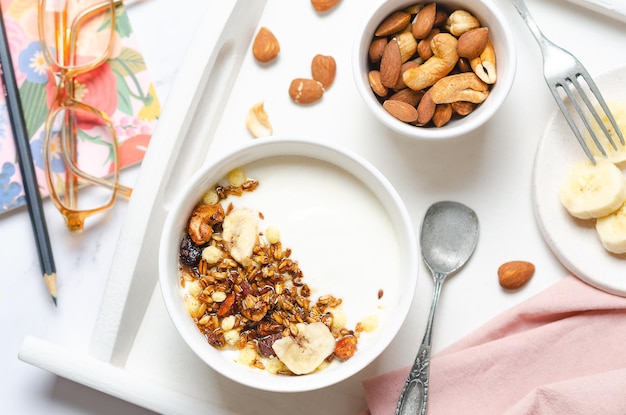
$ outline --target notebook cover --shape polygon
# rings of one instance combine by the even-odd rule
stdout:
[[[140,162],[143,158],[161,110],[159,102],[124,6],[117,6],[115,44],[110,60],[82,78],[76,87],[80,100],[106,112],[113,123],[118,138],[121,169]],[[48,193],[42,157],[42,132],[53,92],[54,84],[43,57],[38,37],[37,12],[37,0],[0,0],[13,63],[21,99],[39,186],[42,197],[46,197]],[[26,204],[5,97],[0,93],[0,214]],[[86,159],[99,167],[102,176],[107,175],[112,167],[107,159],[110,149],[91,146],[95,151],[90,153],[80,152],[81,162]]]

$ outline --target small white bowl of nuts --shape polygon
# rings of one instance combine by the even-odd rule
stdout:
[[[400,328],[410,308],[416,285],[418,258],[414,227],[400,198],[388,181],[366,161],[340,148],[303,139],[273,137],[252,142],[203,167],[180,191],[168,214],[163,230],[159,255],[160,284],[165,304],[174,325],[189,347],[208,365],[226,377],[253,388],[281,392],[297,392],[323,388],[346,379],[364,368],[385,350]]]
[[[353,71],[358,90],[368,107],[382,123],[405,136],[421,139],[442,139],[462,136],[482,126],[500,107],[510,92],[516,72],[516,51],[513,35],[503,15],[490,0],[476,0],[468,1],[442,0],[431,2],[416,0],[389,0],[381,3],[365,17],[358,29],[353,51]]]

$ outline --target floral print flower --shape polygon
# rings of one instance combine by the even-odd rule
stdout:
[[[109,115],[113,114],[117,108],[118,101],[117,94],[117,80],[109,64],[105,63],[91,71],[77,76],[74,80],[74,96],[77,100],[101,110]],[[54,78],[50,78],[50,82],[46,85],[47,104],[49,108],[54,97],[54,88],[55,90]]]
[[[51,142],[49,143],[50,149],[49,149],[50,165],[52,171],[58,173],[65,173],[65,166],[62,155],[60,143],[58,137],[55,136]],[[43,148],[43,133],[35,139],[31,140],[30,144],[34,165],[43,170],[45,167],[42,150]]]
[[[35,83],[42,84],[48,81],[48,66],[41,50],[39,42],[35,41],[30,43],[19,55],[18,62],[19,60],[19,67],[20,71],[26,74],[26,79],[31,82]]]
[[[139,118],[145,121],[149,121],[156,120],[159,116],[161,112],[161,108],[159,100],[157,98],[156,91],[153,84],[151,83],[149,88],[149,92],[144,101],[144,106],[140,110],[138,114]]]
[[[11,177],[16,173],[15,165],[5,161],[0,172],[0,208],[7,209],[21,205],[25,203],[25,197],[17,197],[20,195],[22,188],[20,184],[14,181],[11,181]]]

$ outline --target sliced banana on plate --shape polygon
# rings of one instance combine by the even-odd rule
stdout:
[[[626,200],[626,179],[620,169],[606,159],[598,158],[595,165],[588,160],[583,160],[573,165],[568,171],[560,188],[560,199],[562,204],[572,216],[582,219],[590,219],[602,217],[610,214],[617,210]]]
[[[307,374],[312,372],[335,350],[335,339],[329,329],[324,323],[319,322],[309,323],[299,323],[295,325],[297,333],[283,337],[273,343],[272,347],[277,356],[285,365],[289,370],[298,375]]]
[[[624,203],[618,210],[604,217],[598,219],[596,223],[596,230],[604,248],[610,252],[618,254],[626,253],[626,203]]]

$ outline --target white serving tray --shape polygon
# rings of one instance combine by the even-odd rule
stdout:
[[[187,58],[180,70],[167,102],[166,109],[162,115],[141,169],[128,210],[128,216],[122,228],[88,354],[81,355],[45,340],[33,337],[25,338],[19,355],[20,359],[69,379],[160,413],[177,413],[186,414],[194,412],[230,413],[226,410],[201,398],[191,399],[182,379],[179,390],[160,383],[159,376],[146,370],[131,357],[138,336],[147,330],[142,327],[143,322],[152,320],[152,312],[164,314],[154,319],[167,323],[169,318],[161,307],[162,303],[157,283],[158,275],[156,256],[160,234],[160,226],[164,221],[171,198],[178,184],[174,179],[183,180],[191,175],[205,160],[212,137],[266,4],[266,0],[252,1],[239,0],[224,4],[212,2],[196,36]],[[173,334],[170,338],[176,339],[177,334],[168,332],[159,328],[157,336]],[[176,359],[172,363],[180,368],[182,362]],[[153,356],[140,352],[148,361]],[[141,370],[134,371],[133,366],[141,366]]]
[[[264,67],[251,60],[250,44],[267,10],[267,0],[240,0],[231,2],[212,2],[173,86],[142,166],[119,238],[89,350],[83,354],[33,336],[24,338],[19,359],[63,377],[159,413],[170,414],[208,413],[219,414],[290,413],[297,407],[301,413],[356,413],[365,406],[359,377],[342,383],[328,390],[283,395],[254,390],[235,383],[213,371],[194,355],[175,330],[165,309],[158,282],[157,256],[161,230],[171,201],[184,181],[212,156],[252,138],[245,129],[244,119],[249,107],[260,99],[272,97],[272,92],[257,91],[242,105],[237,91],[253,89],[241,84],[259,81],[261,90],[268,87],[258,76],[239,77],[243,68],[260,73],[273,73],[274,79],[284,77],[275,74],[279,65]],[[291,55],[300,57],[300,67],[289,65],[289,57],[281,57],[283,70],[302,72],[301,76],[307,77],[311,58],[316,52],[312,47],[310,56],[299,51]],[[308,2],[304,6],[288,5],[308,14],[302,27],[315,26],[321,30],[327,17],[316,13]],[[340,59],[345,62],[340,81],[346,89],[351,89],[348,54]],[[294,108],[284,88],[276,105]],[[306,117],[319,111],[312,107],[296,109]],[[360,102],[356,92],[348,94],[337,92],[354,102]],[[285,40],[282,55],[288,55],[293,41]],[[352,39],[344,39],[343,48],[348,50]],[[374,374],[365,370],[361,376]],[[227,124],[236,118],[235,126]],[[278,24],[271,25],[279,31]],[[241,117],[232,114],[241,112]]]

